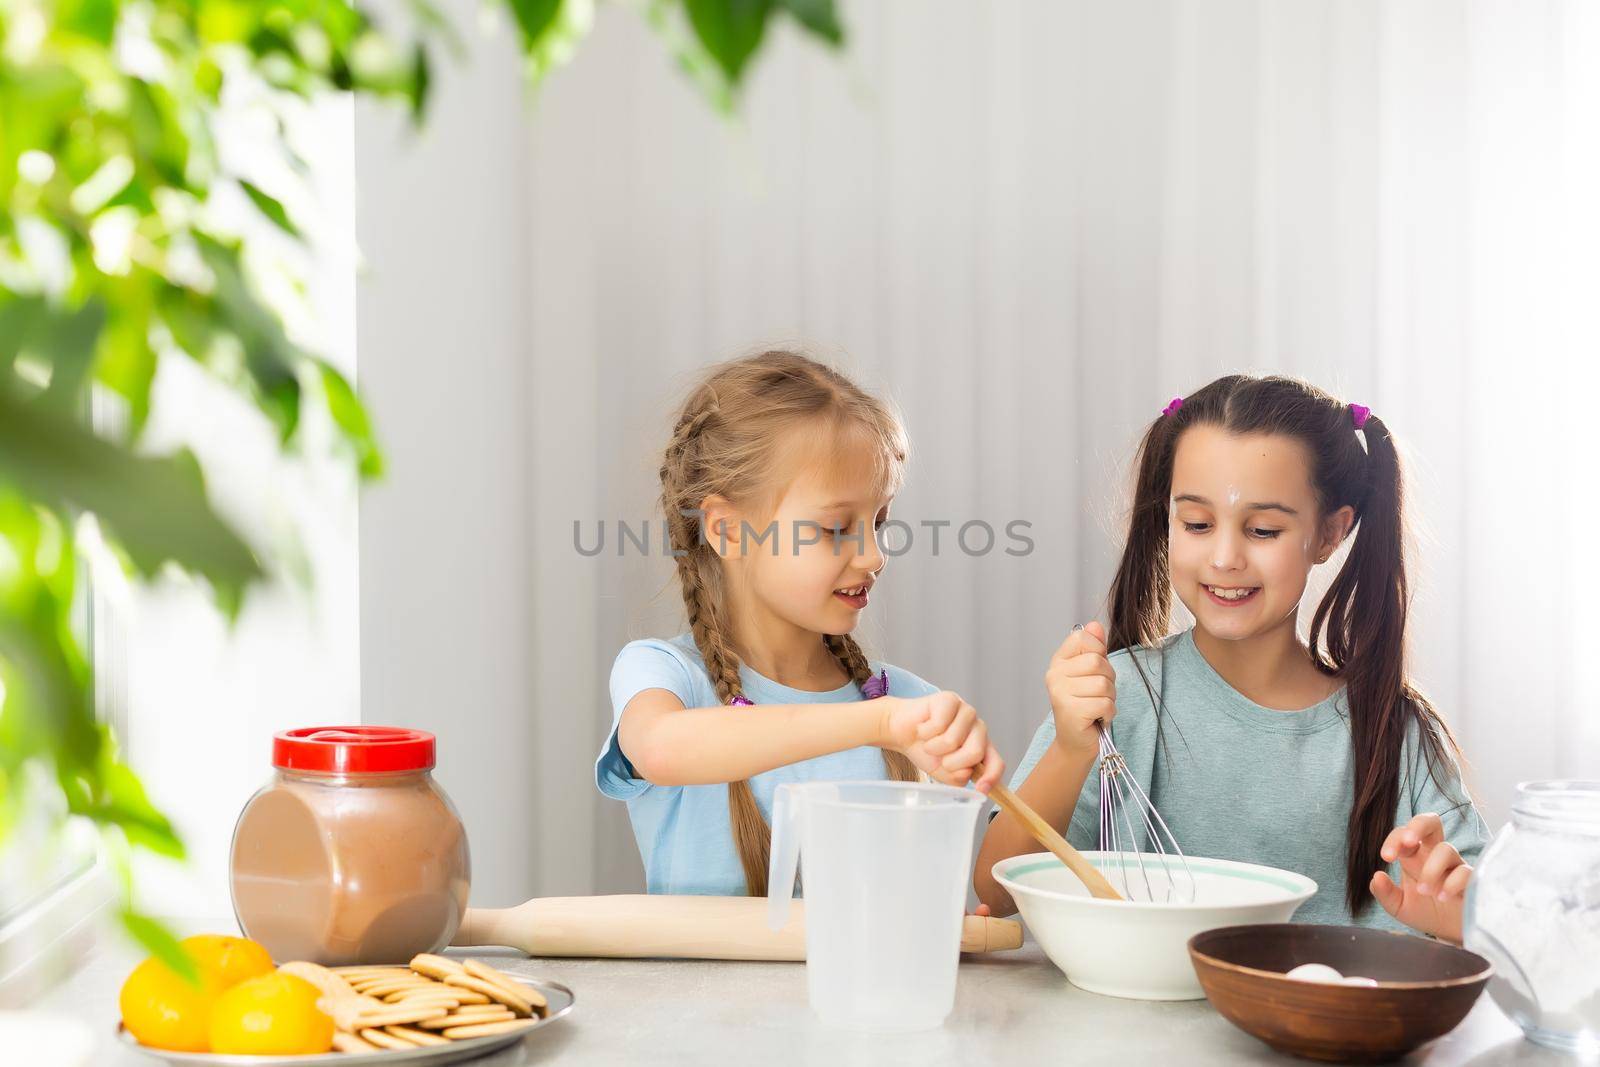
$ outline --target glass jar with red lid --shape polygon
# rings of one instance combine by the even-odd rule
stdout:
[[[245,935],[263,944],[277,961],[306,960],[332,966],[365,963],[404,963],[420,952],[434,952],[450,943],[464,915],[471,881],[467,838],[456,808],[433,779],[435,736],[424,731],[384,726],[303,727],[276,734],[273,743],[273,778],[246,803],[234,831],[230,859],[230,885],[235,914]]]

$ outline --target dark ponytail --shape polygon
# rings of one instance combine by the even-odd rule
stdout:
[[[1357,509],[1359,532],[1340,571],[1315,612],[1310,630],[1312,654],[1319,669],[1344,681],[1350,713],[1354,776],[1352,804],[1347,833],[1347,902],[1354,915],[1372,904],[1366,887],[1372,872],[1386,866],[1380,855],[1381,844],[1394,826],[1401,778],[1401,758],[1409,725],[1415,722],[1431,768],[1443,764],[1446,744],[1455,748],[1447,726],[1426,698],[1408,683],[1405,670],[1406,626],[1410,599],[1405,559],[1404,482],[1399,457],[1388,429],[1378,416],[1367,416],[1362,431],[1366,441],[1366,491]]]
[[[1110,593],[1109,649],[1149,646],[1166,636],[1170,623],[1171,587],[1167,545],[1173,465],[1179,438],[1187,427],[1210,423],[1235,434],[1281,434],[1302,441],[1313,460],[1312,481],[1323,517],[1347,505],[1355,511],[1352,548],[1313,616],[1308,640],[1316,668],[1344,683],[1353,751],[1354,782],[1347,833],[1346,902],[1356,916],[1372,904],[1367,888],[1371,873],[1385,866],[1379,848],[1394,825],[1402,776],[1401,759],[1408,731],[1415,723],[1431,775],[1446,765],[1456,742],[1432,705],[1406,681],[1406,631],[1409,597],[1405,556],[1404,477],[1392,437],[1381,419],[1366,413],[1359,429],[1351,407],[1309,384],[1288,378],[1235,375],[1213,381],[1155,420],[1140,444],[1127,542]]]

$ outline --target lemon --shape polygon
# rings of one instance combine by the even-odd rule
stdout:
[[[322,1053],[330,1050],[334,1028],[332,1019],[315,1006],[321,991],[295,975],[273,972],[248,979],[223,992],[211,1008],[209,1031],[210,1050],[215,1053],[255,1055],[289,1055]]]
[[[275,970],[270,955],[262,945],[249,939],[216,934],[202,934],[185,938],[181,943],[205,974],[213,980],[219,990],[225,990],[242,981]]]
[[[124,1025],[142,1045],[172,1051],[203,1052],[208,1050],[208,1034],[212,1004],[219,991],[203,970],[200,985],[191,984],[154,957],[150,957],[134,969],[124,983],[119,994],[119,1005]]]
[[[186,938],[180,943],[199,971],[199,984],[189,983],[155,957],[146,958],[126,979],[118,997],[124,1025],[142,1045],[173,1051],[208,1051],[208,1035],[213,1004],[222,992],[241,981],[274,970],[267,949],[252,940],[224,935],[204,934]]]

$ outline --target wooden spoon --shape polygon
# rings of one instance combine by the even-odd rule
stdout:
[[[1037,841],[1043,845],[1082,881],[1093,897],[1103,899],[1123,899],[1099,871],[1035,811],[1003,784],[997,782],[990,789],[989,794],[997,803],[1020,821]]]

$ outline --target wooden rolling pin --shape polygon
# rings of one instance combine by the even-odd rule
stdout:
[[[652,895],[612,895],[583,897],[536,898],[509,909],[468,908],[453,944],[457,946],[511,946],[538,957],[670,958],[745,960],[804,960],[805,948],[803,901],[795,900],[791,920],[778,932],[767,927],[767,898]],[[1017,949],[1022,941],[1021,923],[1011,920],[967,915],[963,922],[961,951],[979,953]]]

